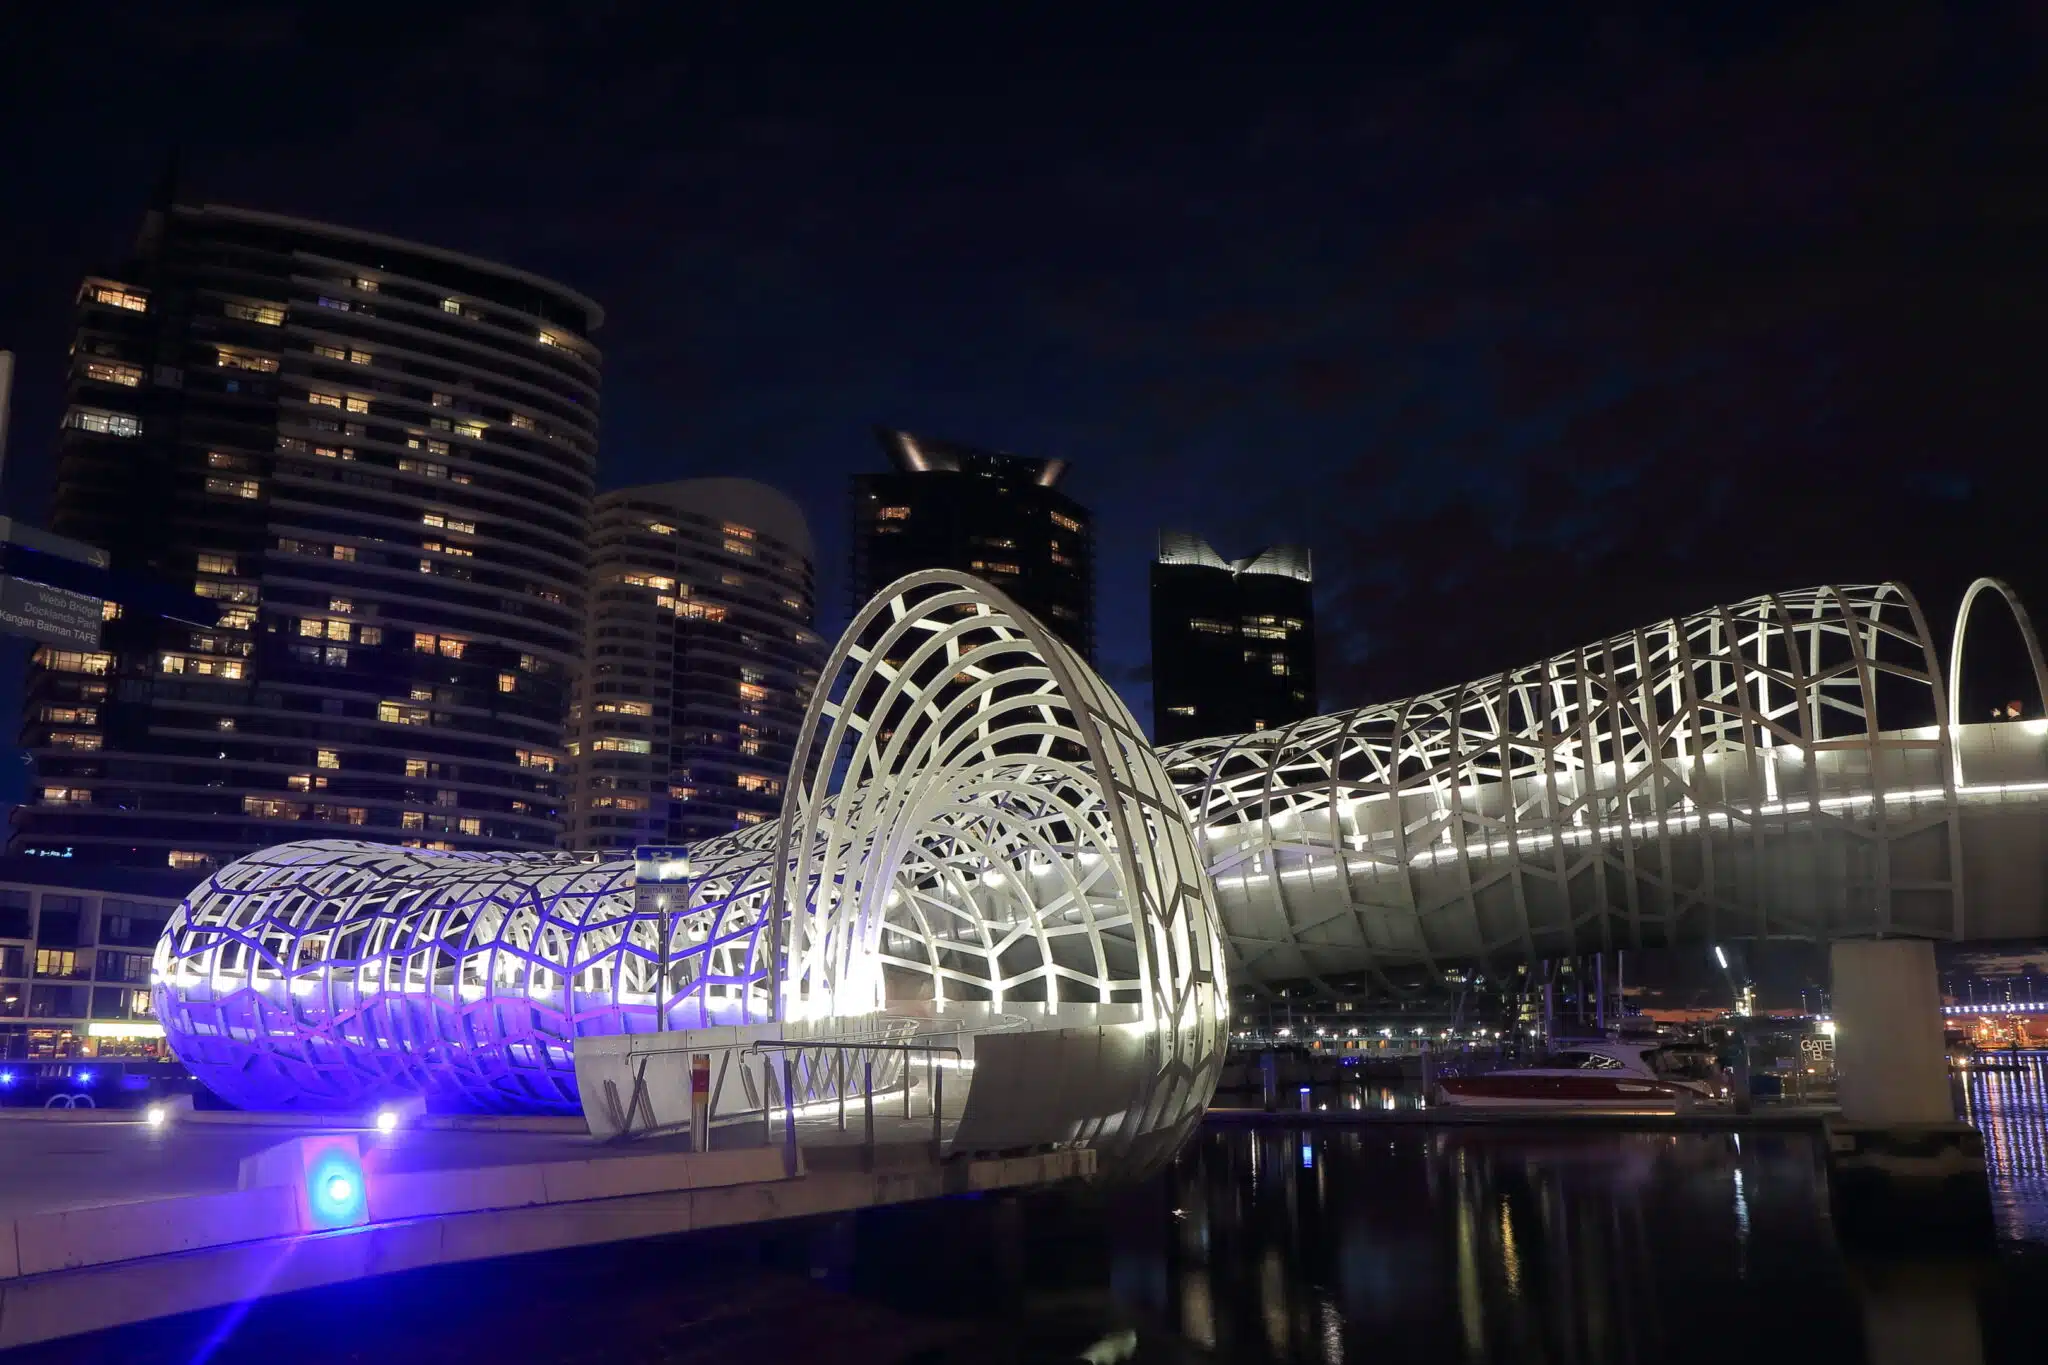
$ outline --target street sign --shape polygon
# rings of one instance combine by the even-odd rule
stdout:
[[[687,882],[690,875],[689,857],[691,852],[688,846],[667,846],[643,845],[634,847],[633,856],[636,867],[636,879],[641,882]]]
[[[0,629],[43,643],[93,651],[99,645],[104,606],[102,600],[44,584],[0,575]]]

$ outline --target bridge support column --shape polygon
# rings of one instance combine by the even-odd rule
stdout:
[[[1949,1089],[1939,990],[1932,945],[1922,939],[1836,942],[1831,954],[1835,1057],[1842,1113],[1827,1123],[1831,1198],[1839,1233],[1850,1242],[1926,1245],[1929,1241],[1974,1242],[1990,1237],[1990,1208],[1981,1135],[1957,1119]]]

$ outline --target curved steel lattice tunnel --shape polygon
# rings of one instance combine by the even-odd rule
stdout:
[[[968,1003],[1035,1028],[1117,1025],[1145,1036],[1145,1074],[1101,1142],[1127,1148],[1171,1146],[1201,1116],[1221,1066],[1225,1009],[1217,915],[1186,815],[1152,749],[1116,695],[1058,640],[986,585],[952,574],[920,574],[891,586],[854,621],[831,658],[798,743],[782,820],[697,846],[686,886],[636,889],[632,862],[429,852],[338,840],[281,845],[221,869],[174,913],[155,957],[155,1004],[178,1056],[218,1093],[243,1106],[344,1108],[412,1092],[460,1109],[574,1109],[573,1041],[580,1036],[765,1020],[849,1026],[896,1007],[927,1019]]]
[[[1183,744],[1162,756],[1197,824],[1226,925],[1233,980],[1306,980],[1339,995],[1387,982],[1389,973],[1731,936],[1818,938],[1875,931],[1959,938],[1964,931],[1964,838],[1958,807],[1967,753],[1923,611],[1904,586],[1888,583],[1778,593],[1646,626],[1524,667],[1406,700],[1308,719],[1280,730]],[[1992,770],[2044,776],[2037,728],[1968,737]],[[2048,682],[2029,620],[2006,584],[1984,579],[1972,587],[1956,623],[1952,672],[1959,673],[1970,602],[1987,587],[2003,595],[2016,613],[2043,696]]]

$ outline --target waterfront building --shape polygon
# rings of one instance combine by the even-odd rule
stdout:
[[[172,870],[110,866],[76,858],[0,855],[0,1061],[98,1058],[168,1060],[163,1030],[154,1017],[150,992],[151,955],[173,909],[191,887],[193,877]],[[0,1088],[9,1074],[0,1068]]]
[[[601,850],[644,844],[683,844],[777,817],[798,730],[825,652],[814,626],[815,589],[812,540],[802,510],[782,493],[749,479],[707,478],[621,489],[598,496],[593,517],[590,603],[582,664],[570,713],[571,802],[566,841],[570,848]]]
[[[1310,551],[1297,545],[1272,545],[1242,559],[1226,560],[1198,535],[1171,531],[1161,533],[1150,582],[1154,743],[1164,746],[1198,738],[1273,729],[1317,714],[1313,584]]]
[[[984,579],[1038,618],[1087,660],[1094,652],[1094,551],[1091,512],[1058,488],[1066,461],[1008,454],[884,429],[876,434],[893,468],[886,472],[861,474],[854,477],[851,580],[854,611],[894,580],[918,570],[947,568]]]
[[[99,649],[38,648],[30,671],[22,742],[35,763],[27,801],[15,814],[11,850],[196,871],[278,842],[328,833],[456,849],[552,849],[560,835],[558,772],[567,689],[581,642],[584,545],[598,435],[600,308],[573,290],[508,266],[372,233],[241,209],[163,205],[147,215],[133,259],[117,272],[87,279],[79,292],[50,530],[107,549],[115,571],[176,585],[218,605],[218,621],[197,627],[111,604]]]

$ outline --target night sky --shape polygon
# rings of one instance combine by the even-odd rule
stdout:
[[[1548,4],[1330,21],[1231,6],[1228,20],[1098,5],[1067,18],[961,6],[878,20],[868,7],[683,6],[249,6],[37,6],[0,59],[0,343],[22,356],[5,497],[15,513],[42,513],[71,294],[87,271],[116,266],[174,147],[187,197],[331,220],[491,257],[562,279],[605,305],[604,484],[719,474],[758,476],[799,496],[817,534],[826,629],[845,619],[846,476],[877,464],[874,423],[1071,461],[1070,489],[1099,514],[1101,666],[1147,718],[1144,580],[1155,530],[1186,526],[1237,556],[1273,539],[1307,540],[1318,561],[1325,707],[1394,697],[1521,662],[1654,617],[1808,582],[1906,578],[1942,624],[1970,576],[1997,572],[2048,603],[2043,553],[2048,335],[2048,26],[2039,7],[1701,6],[1666,14]]]

